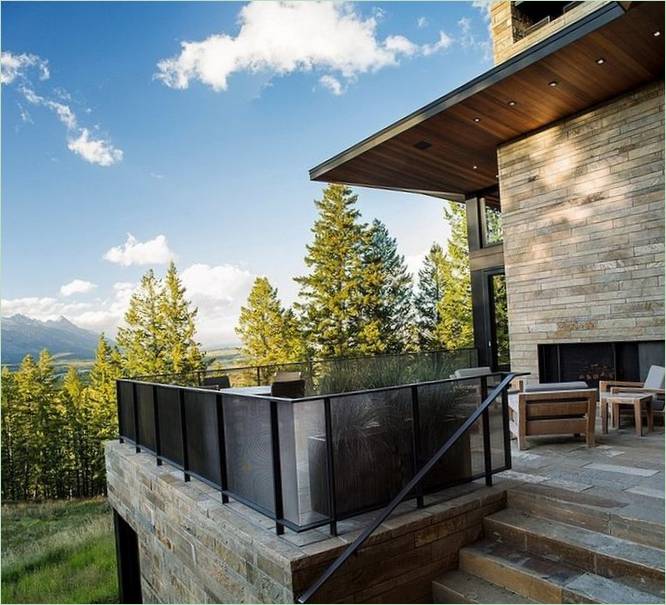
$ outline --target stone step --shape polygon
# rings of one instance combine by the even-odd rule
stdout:
[[[652,547],[663,549],[665,538],[663,515],[663,508],[657,515],[655,512],[653,521],[645,519],[646,514],[643,510],[640,519],[628,509],[623,511],[621,502],[581,492],[574,492],[567,490],[538,485],[510,487],[507,491],[507,503],[510,508],[521,510],[531,515],[563,522],[598,532],[611,535]]]
[[[608,578],[556,561],[551,560],[519,550],[515,546],[496,542],[486,539],[464,548],[459,552],[459,569],[467,573],[478,576],[484,580],[540,603],[664,603],[663,597],[633,587],[617,579]]]
[[[536,517],[508,507],[483,519],[485,536],[505,543],[514,545],[527,552],[547,558],[553,561],[561,561],[605,577],[635,577],[639,582],[664,584],[664,551],[609,535],[545,518]]]
[[[522,603],[534,603],[534,601],[510,591],[495,584],[486,581],[481,578],[459,570],[452,570],[444,574],[432,582],[432,591],[433,603],[439,604],[450,603],[475,604],[480,603],[515,604]]]

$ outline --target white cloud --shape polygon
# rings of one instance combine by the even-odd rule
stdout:
[[[238,340],[235,332],[241,305],[245,302],[255,278],[249,271],[230,264],[211,266],[204,264],[193,264],[181,273],[182,282],[186,289],[186,294],[199,309],[197,319],[197,334],[202,343],[209,345],[219,344],[231,340]]]
[[[417,19],[417,27],[421,29],[427,27],[429,23],[427,18],[423,16],[422,16]]]
[[[40,70],[40,80],[49,79],[48,62],[35,55],[14,55],[8,52],[3,52],[1,57],[2,77],[2,84],[10,84],[18,78],[19,82],[18,90],[30,104],[45,107],[52,111],[68,130],[68,140],[67,145],[70,150],[90,163],[105,167],[110,166],[122,160],[123,154],[122,150],[116,148],[108,141],[102,138],[93,138],[87,128],[79,127],[77,116],[69,105],[46,97],[36,92],[33,83],[26,73],[28,68],[35,67]],[[67,91],[59,87],[54,87],[51,94],[62,100],[72,99]],[[23,122],[32,122],[30,115],[21,106],[20,113]]]
[[[107,261],[125,266],[138,265],[161,264],[169,262],[174,256],[168,245],[166,237],[161,234],[152,239],[145,242],[139,242],[132,234],[128,234],[127,240],[123,245],[112,247],[105,253],[103,258]]]
[[[61,286],[60,290],[60,294],[64,296],[70,296],[74,294],[88,293],[97,287],[97,285],[89,281],[79,279],[75,279],[70,282]]]
[[[389,50],[409,56],[418,52],[419,48],[418,46],[402,35],[394,35],[386,38],[385,43],[385,47]]]
[[[77,154],[90,163],[105,167],[110,166],[122,160],[123,156],[123,151],[116,148],[106,140],[91,138],[90,133],[87,128],[82,128],[77,138],[70,138],[67,145],[70,150]]]
[[[198,80],[218,91],[227,90],[229,77],[236,72],[265,73],[272,75],[283,75],[298,71],[304,72],[316,70],[331,72],[351,82],[361,74],[396,65],[402,56],[415,54],[419,47],[402,36],[391,36],[381,41],[376,33],[378,16],[364,18],[355,12],[351,4],[327,2],[250,2],[239,11],[240,30],[235,37],[224,33],[214,34],[203,40],[182,42],[180,55],[159,61],[155,77],[168,86],[177,89],[186,89],[192,80]],[[440,38],[439,42],[423,47],[423,54],[431,54],[443,46]]]
[[[467,17],[461,17],[458,21],[458,25],[460,28],[462,33],[465,34],[469,33],[471,26],[471,20]]]
[[[472,0],[472,6],[480,10],[484,17],[486,21],[490,22],[491,16],[491,9],[492,5],[495,0]]]
[[[26,73],[29,69],[35,68],[39,71],[39,80],[45,80],[49,78],[50,74],[48,66],[48,61],[42,59],[37,55],[22,53],[24,54],[14,54],[4,50],[0,55],[0,83],[5,85],[10,84],[17,78],[21,79],[26,77]]]
[[[345,89],[342,84],[338,79],[333,76],[327,74],[320,77],[320,84],[326,88],[332,93],[337,96],[342,95]]]
[[[443,50],[445,50],[450,47],[454,40],[449,35],[442,31],[440,31],[438,41],[432,44],[427,44],[422,47],[422,52],[424,56],[429,56]]]
[[[215,266],[204,264],[193,264],[180,273],[186,296],[198,310],[197,321],[197,337],[206,347],[238,339],[235,332],[241,305],[245,303],[255,277],[252,273],[237,266],[226,264]],[[104,332],[112,338],[122,323],[132,295],[136,290],[137,284],[130,282],[115,282],[108,295],[84,302],[53,297],[30,297],[2,300],[2,315],[12,315],[18,313],[44,321],[57,319],[63,315],[80,327],[98,332]],[[77,282],[88,283],[81,280],[76,280],[60,288],[63,296],[70,296],[62,290]],[[81,289],[70,294],[83,293]]]

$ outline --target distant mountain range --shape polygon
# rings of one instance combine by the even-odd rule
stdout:
[[[19,363],[25,355],[30,354],[36,357],[42,349],[48,349],[51,354],[74,359],[93,359],[95,352],[99,335],[93,332],[80,328],[64,317],[57,320],[41,321],[19,314],[1,318],[1,360],[3,364],[12,364]]]

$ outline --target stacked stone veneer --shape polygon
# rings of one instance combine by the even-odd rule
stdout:
[[[242,602],[293,602],[358,533],[370,517],[340,523],[341,537],[329,537],[325,529],[296,534],[289,532],[280,537],[275,535],[272,521],[237,503],[222,504],[219,492],[194,479],[186,484],[181,473],[168,466],[156,466],[154,456],[133,451],[135,447],[113,441],[106,445],[106,469],[110,503],[138,534],[143,602],[201,603]],[[458,550],[479,538],[482,532],[482,518],[506,506],[506,495],[503,489],[467,485],[465,493],[442,503],[415,510],[412,502],[403,503],[403,514],[391,517],[366,543],[353,560],[347,563],[316,598],[323,602],[427,602],[431,600],[431,581],[445,571],[457,567]]]
[[[601,7],[609,2],[601,0],[589,0],[584,2],[523,38],[514,41],[515,10],[510,0],[502,0],[491,3],[490,12],[494,62],[498,64],[521,52]]]
[[[537,343],[664,339],[664,82],[650,85],[579,116],[567,119],[531,136],[506,144],[498,150],[498,157],[504,231],[504,255],[507,283],[512,369],[537,372]]]

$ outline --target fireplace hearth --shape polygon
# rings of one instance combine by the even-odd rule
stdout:
[[[644,381],[651,365],[664,365],[664,341],[623,341],[617,342],[572,343],[538,344],[540,382],[554,382],[584,380],[592,387],[597,388],[600,380],[613,380]]]

